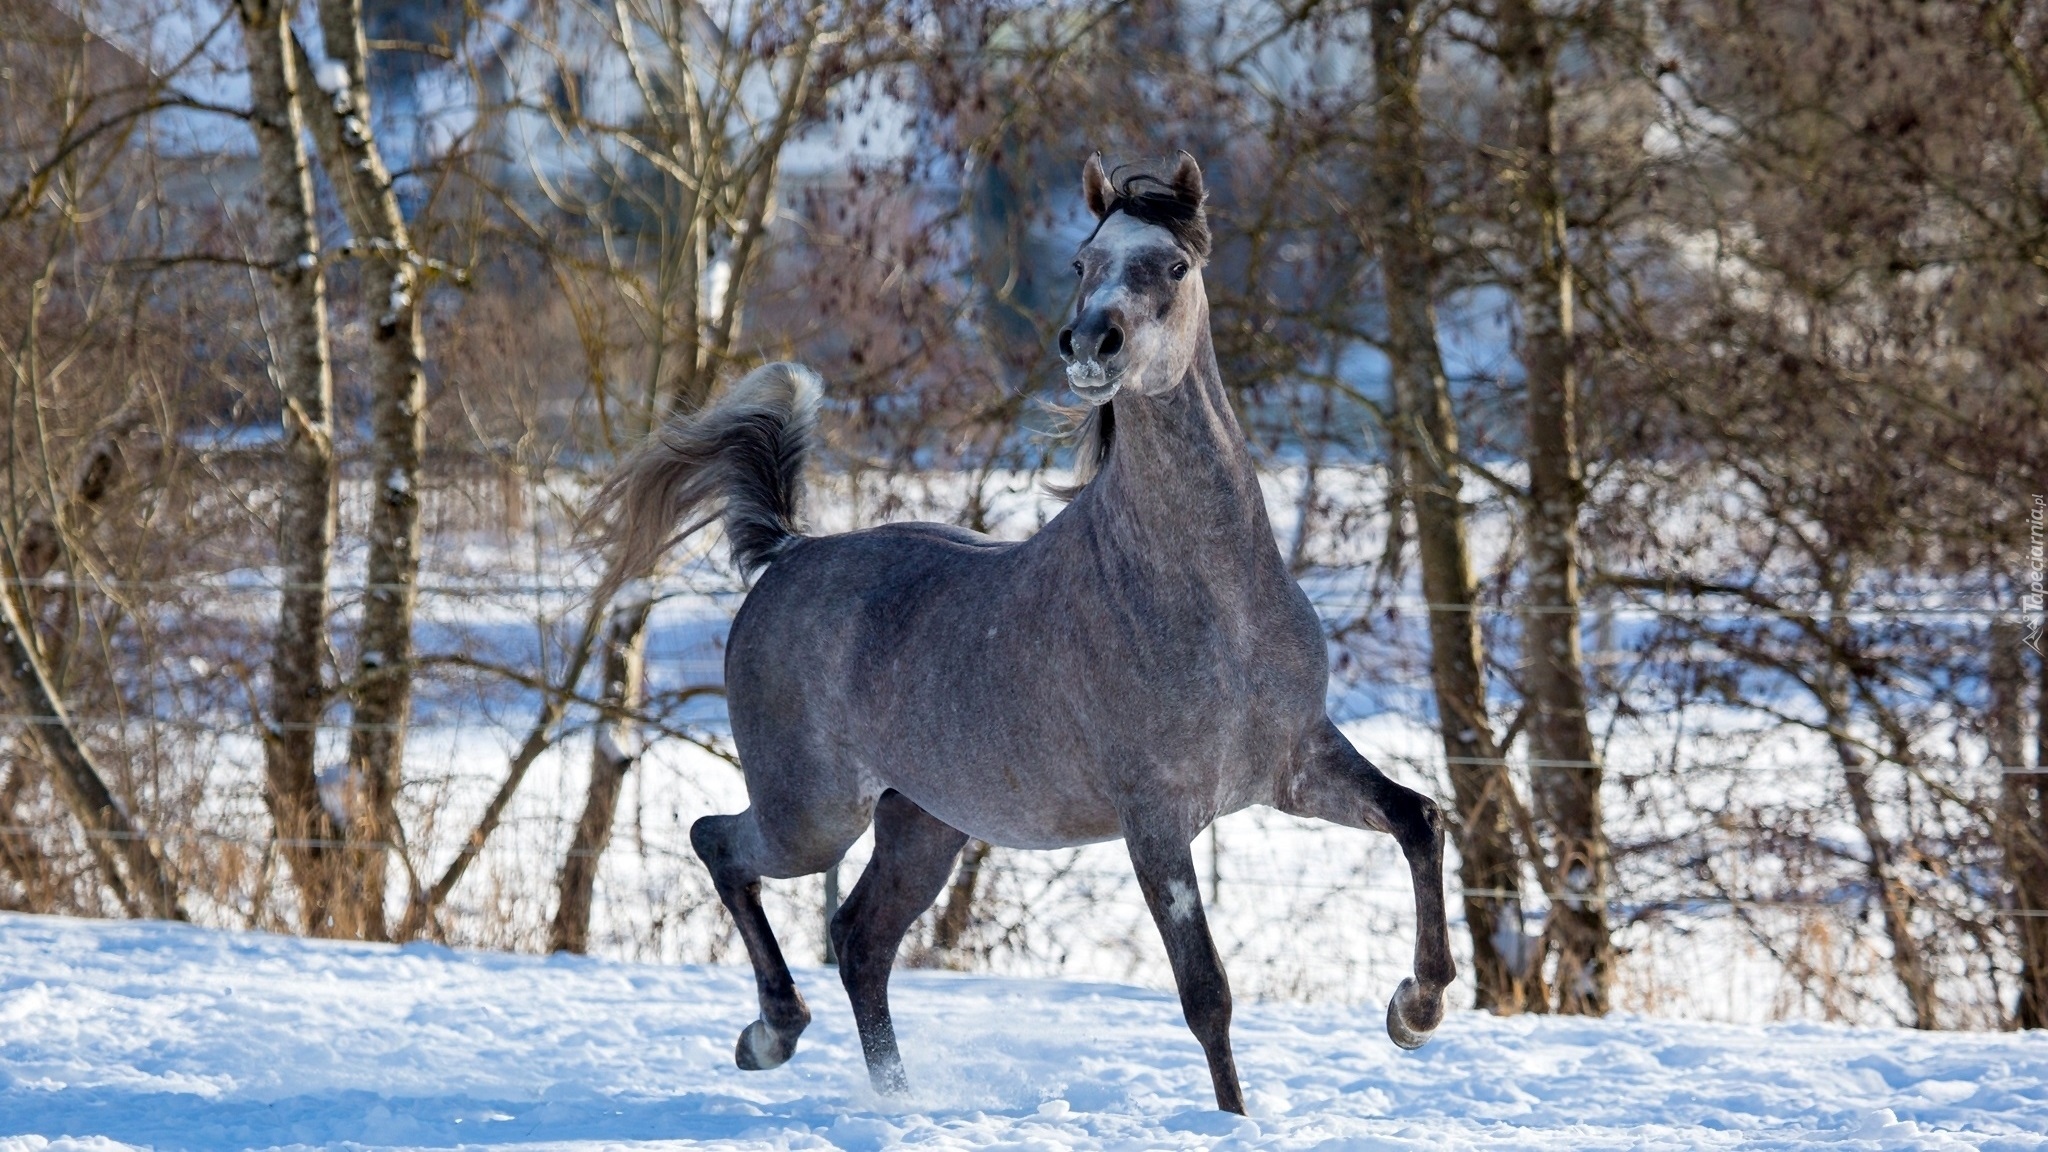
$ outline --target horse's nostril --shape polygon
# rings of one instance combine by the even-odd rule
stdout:
[[[1098,355],[1105,358],[1113,356],[1123,347],[1124,337],[1120,329],[1113,325],[1108,328],[1100,343]]]
[[[1071,358],[1074,354],[1071,328],[1063,328],[1059,333],[1057,343],[1060,353],[1064,356]]]

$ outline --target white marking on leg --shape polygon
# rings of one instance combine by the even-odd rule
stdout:
[[[1175,923],[1184,923],[1196,915],[1200,910],[1199,893],[1193,888],[1179,879],[1169,880],[1168,888],[1167,912]]]

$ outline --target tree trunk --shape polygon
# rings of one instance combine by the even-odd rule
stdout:
[[[0,910],[33,912],[55,912],[55,868],[32,837],[30,828],[19,826],[18,805],[30,786],[29,765],[26,756],[18,759],[10,757],[11,764],[4,784],[0,784],[0,872],[12,877],[21,890],[20,901],[0,896]]]
[[[2019,993],[2015,1010],[2015,1022],[2022,1028],[2048,1027],[2048,935],[2048,792],[2047,757],[2030,771],[2025,758],[2025,719],[2028,687],[2021,626],[2015,622],[2001,622],[1992,628],[1989,672],[1991,751],[2001,777],[1997,829],[2013,894],[2013,938],[2018,942]],[[2048,676],[2044,676],[2039,702],[2044,712],[2038,722],[2048,725]],[[2043,727],[2041,752],[2048,755],[2048,728]]]
[[[1832,743],[1842,769],[1854,819],[1866,845],[1865,868],[1882,917],[1891,952],[1891,965],[1911,1005],[1914,1028],[1928,1030],[1938,1028],[1933,975],[1927,970],[1911,925],[1913,898],[1910,888],[1898,878],[1894,847],[1882,827],[1871,787],[1869,758],[1850,738],[1848,698],[1841,684],[1844,673],[1838,666],[1827,669],[1821,700],[1827,719]],[[1846,641],[1838,622],[1835,628],[1838,639]]]
[[[702,284],[708,259],[708,222],[698,218],[701,196],[679,193],[675,218],[663,225],[670,230],[660,274],[667,282],[660,285],[659,301],[675,300],[675,320],[664,306],[657,312],[655,342],[657,352],[650,365],[647,400],[648,421],[657,428],[668,416],[695,411],[709,395],[713,381],[704,371]],[[664,367],[661,351],[666,350],[666,332],[672,323],[679,343],[670,366]]]
[[[2029,872],[2031,893],[2025,898],[2027,953],[2023,968],[2028,992],[2022,998],[2017,1019],[2022,1028],[2048,1028],[2048,658],[2036,649],[2039,674],[2035,718],[2036,753],[2033,773],[2019,779],[2026,810],[2024,822],[2027,843],[2032,851],[2033,868]]]
[[[331,934],[335,894],[345,862],[335,850],[342,830],[322,801],[317,781],[316,736],[329,697],[321,666],[327,647],[327,586],[335,524],[330,362],[324,275],[314,213],[314,188],[305,150],[300,89],[306,77],[291,46],[287,5],[275,0],[243,0],[239,8],[250,79],[252,112],[250,122],[258,145],[271,282],[276,298],[272,323],[272,373],[281,398],[284,472],[279,488],[278,561],[283,584],[271,666],[271,713],[264,737],[267,805],[300,898],[302,923],[310,934]]]
[[[971,922],[973,905],[982,869],[992,849],[990,843],[971,838],[962,853],[954,881],[949,887],[945,902],[934,926],[931,951],[946,958],[956,954]]]
[[[1433,229],[1418,84],[1423,51],[1411,4],[1402,0],[1373,0],[1371,33],[1378,105],[1371,169],[1378,199],[1387,206],[1376,235],[1388,314],[1388,346],[1395,410],[1394,438],[1403,455],[1416,518],[1418,547],[1429,614],[1432,678],[1455,805],[1464,905],[1472,939],[1477,1006],[1503,1013],[1542,1005],[1541,974],[1526,962],[1519,861],[1512,839],[1512,782],[1501,760],[1488,717],[1480,636],[1463,518],[1455,425],[1435,334]]]
[[[670,145],[679,168],[693,171],[697,182],[669,181],[652,317],[654,334],[645,386],[647,417],[651,425],[698,410],[707,402],[742,323],[741,298],[774,202],[780,150],[805,107],[816,29],[806,24],[797,70],[759,149],[744,152],[736,169],[722,149],[704,147],[705,139],[721,139],[724,126],[700,123],[704,110],[691,80],[680,85],[681,105],[671,110],[687,130],[673,131]],[[608,844],[619,794],[633,757],[622,750],[634,743],[630,722],[616,716],[605,721],[594,744],[587,801],[558,880],[558,910],[550,930],[550,949],[582,952],[586,947],[592,894],[601,856]],[[614,605],[605,621],[602,702],[607,708],[631,708],[639,701],[644,633],[651,602],[644,593]],[[720,218],[711,186],[716,180],[729,195],[737,185],[739,210],[734,217]],[[726,278],[721,290],[706,295],[706,272],[722,262]],[[723,222],[727,249],[721,256],[713,247]],[[625,579],[651,578],[649,573],[623,573]],[[668,347],[671,330],[679,346],[671,353]]]
[[[1503,0],[1498,10],[1499,55],[1515,95],[1526,272],[1520,292],[1521,349],[1527,393],[1529,491],[1525,507],[1529,603],[1524,632],[1533,808],[1562,891],[1552,893],[1547,939],[1555,949],[1554,1008],[1566,1014],[1603,1015],[1608,1009],[1614,952],[1606,911],[1613,876],[1601,805],[1602,774],[1586,713],[1586,692],[1581,651],[1578,565],[1579,517],[1584,498],[1573,340],[1573,284],[1565,209],[1557,172],[1554,92],[1547,29],[1531,0]]]
[[[187,918],[179,903],[178,891],[158,841],[143,831],[106,787],[105,778],[79,738],[53,688],[11,588],[0,588],[0,686],[15,714],[31,718],[27,725],[51,774],[55,790],[82,827],[92,853],[110,890],[131,913],[178,920]]]
[[[319,0],[318,10],[326,51],[345,71],[346,87],[329,94],[324,112],[312,116],[316,143],[354,237],[352,249],[363,262],[363,306],[370,321],[370,470],[374,495],[368,536],[367,577],[352,694],[353,714],[349,745],[350,839],[362,845],[352,896],[355,934],[370,939],[387,938],[384,903],[389,852],[403,837],[396,813],[412,688],[412,632],[419,558],[419,487],[424,441],[424,354],[420,322],[423,262],[413,247],[391,179],[374,139],[367,75],[367,49],[358,0]]]
[[[623,784],[636,756],[626,748],[633,739],[630,723],[616,717],[601,719],[595,733],[586,801],[558,880],[558,908],[549,933],[549,951],[587,952],[593,889],[601,857],[608,845]],[[630,709],[638,706],[643,691],[645,636],[651,601],[642,593],[621,604],[610,616],[603,642],[601,704],[608,709]]]

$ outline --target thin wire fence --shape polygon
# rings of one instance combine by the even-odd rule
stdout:
[[[0,724],[73,725],[92,727],[164,727],[224,736],[287,731],[449,733],[510,732],[501,721],[482,719],[468,722],[426,721],[392,724],[336,720],[313,723],[281,723],[265,720],[224,720],[199,717],[42,715],[0,713]],[[1627,779],[1673,774],[1754,773],[1829,773],[1869,770],[1869,766],[1852,770],[1840,764],[1812,764],[1801,762],[1686,763],[1668,762],[1651,764],[1614,760],[1593,761],[1505,757],[1392,755],[1381,755],[1383,762],[1403,764],[1424,771],[1433,771],[1446,765],[1601,771]],[[2023,777],[2048,775],[2048,766],[2010,766],[1987,764],[1977,770],[1983,775]],[[722,727],[706,726],[697,735],[701,741],[719,740],[723,735]],[[561,728],[574,733],[590,724],[565,721]],[[670,728],[663,735],[676,734]]]
[[[1577,605],[1439,603],[1403,598],[1343,597],[1311,594],[1311,601],[1324,611],[1388,611],[1404,613],[1473,613],[1511,617],[1571,613],[1627,619],[1759,619],[1792,620],[1819,618],[1849,622],[1898,618],[1930,620],[2002,620],[2024,617],[2024,607],[1983,603],[1943,605],[1873,604],[1833,608],[1825,605],[1769,607],[1748,602],[1723,606],[1692,606],[1590,598]],[[0,578],[0,586],[57,591],[84,589],[106,592],[201,592],[273,597],[286,591],[324,591],[339,596],[359,596],[377,592],[411,590],[422,596],[473,597],[556,597],[584,603],[602,587],[597,581],[510,582],[490,580],[396,584],[357,582],[301,583],[283,581],[211,578],[143,580],[95,577],[78,583],[54,575],[37,578]],[[747,595],[746,585],[721,581],[710,586],[696,585],[654,594],[659,601],[683,596],[737,600]],[[1715,593],[1696,595],[1675,589],[1667,594],[1691,600],[1712,599]]]
[[[210,757],[196,808],[152,790],[137,838],[157,841],[180,868],[222,872],[196,878],[204,919],[292,928],[296,897],[280,849],[399,854],[390,899],[403,904],[406,884],[429,885],[455,853],[475,851],[478,862],[437,915],[436,938],[490,947],[540,948],[563,861],[599,857],[598,910],[590,931],[598,950],[630,958],[739,958],[686,834],[691,816],[737,809],[738,773],[720,771],[720,799],[652,755],[634,772],[636,790],[653,774],[667,781],[624,803],[607,849],[572,846],[585,749],[567,746],[611,715],[579,685],[552,683],[598,588],[595,566],[552,546],[544,562],[431,573],[420,581],[419,718],[403,725],[354,724],[342,689],[329,718],[276,725],[200,665],[146,685],[140,710],[122,713],[120,690],[84,699],[75,714],[0,713],[0,727],[68,723],[111,754],[125,744],[167,763],[215,738],[233,754]],[[1356,1000],[1405,963],[1413,890],[1386,840],[1332,827],[1284,852],[1239,833],[1211,862],[1210,887],[1234,892],[1216,937],[1252,993]],[[1609,624],[1671,622],[1670,633],[1723,630],[1769,635],[1810,634],[1817,621],[1852,623],[1868,633],[1966,639],[2018,613],[1986,597],[1935,593],[1916,600],[1882,596],[1838,611],[1803,593],[1774,590],[1775,606],[1683,590],[1599,589],[1579,606],[1520,605],[1495,593],[1479,604],[1436,604],[1411,593],[1363,594],[1359,567],[1310,570],[1305,591],[1332,630],[1355,629],[1368,647],[1425,657],[1420,631],[1429,613],[1467,613],[1506,623],[1551,612],[1579,612],[1597,646],[1588,666],[1671,657],[1629,642],[1653,630],[1628,626],[1618,647]],[[1866,951],[1879,934],[1855,928],[1872,896],[1845,855],[1831,872],[1689,871],[1680,854],[1651,849],[1601,891],[1556,891],[1540,881],[1515,889],[1447,887],[1457,917],[1462,899],[1518,901],[1539,926],[1552,906],[1590,900],[1610,906],[1618,929],[1674,967],[1640,982],[1717,964],[1701,931],[1739,938],[1744,916],[1849,927],[1843,937]],[[984,865],[971,942],[949,963],[1024,974],[1080,973],[1161,982],[1144,903],[1114,854],[1070,849],[1046,854],[1000,852]],[[253,741],[290,730],[331,734],[402,729],[422,739],[407,766],[409,841],[278,837],[270,828]],[[1371,758],[1440,787],[1449,768],[1603,771],[1614,788],[1662,779],[1688,852],[1725,850],[1731,842],[1691,797],[1695,783],[1787,793],[1852,772],[1806,743],[1751,757],[1638,740],[1594,761],[1519,756],[1447,757],[1419,725],[1376,743]],[[214,575],[145,580],[47,578],[4,582],[24,591],[156,601],[154,628],[173,621],[215,667],[218,646],[243,680],[262,680],[260,622],[283,592],[317,586],[333,598],[337,662],[347,653],[352,598],[392,587],[345,578],[306,587],[233,566]],[[747,588],[701,554],[653,589],[650,707],[631,718],[647,737],[693,739],[731,751],[718,700],[678,713],[678,685],[717,692],[724,630]],[[1333,683],[1332,709],[1347,722],[1389,712],[1425,717],[1434,688],[1418,665],[1400,657]],[[467,845],[471,812],[505,780],[506,758],[549,700],[568,704],[549,739],[544,783],[530,783],[485,845]],[[1920,896],[1922,914],[1950,923],[2022,926],[2047,917],[1973,881]],[[88,843],[132,838],[81,829],[47,799],[0,826],[0,837],[82,862]],[[793,956],[822,939],[822,880],[780,881],[774,915]],[[1972,786],[1995,792],[2000,779],[2043,775],[2044,768],[1971,764]],[[1352,844],[1368,844],[1369,866],[1342,863]],[[224,623],[217,640],[191,626]],[[1759,712],[1765,726],[1799,724]]]
[[[1594,902],[1636,907],[1721,906],[1839,909],[1849,902],[1847,897],[1781,896],[1747,896],[1724,892],[1633,893],[1614,890],[1547,890],[1537,886],[1519,889],[1453,886],[1445,888],[1450,897],[1521,901],[1537,897],[1553,902]],[[109,831],[73,828],[64,833],[90,840],[165,844],[229,844],[256,849],[286,848],[343,850],[363,853],[407,851],[407,846],[398,842],[368,839],[303,838],[239,835],[184,824],[137,831]],[[1248,886],[1306,892],[1410,894],[1410,885],[1317,881],[1294,877],[1250,876],[1234,871],[1228,878],[1232,886]],[[1062,871],[1062,877],[1120,883],[1131,878],[1129,872],[1068,867]],[[2048,909],[1994,908],[1990,914],[2017,919],[2048,918]],[[507,817],[500,826],[567,825],[567,821],[548,817]],[[0,824],[0,836],[38,835],[52,830],[42,825]],[[695,861],[696,855],[674,846],[643,845],[678,860]],[[566,854],[600,856],[602,852],[581,853],[571,848]]]

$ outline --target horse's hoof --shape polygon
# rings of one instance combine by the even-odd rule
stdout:
[[[743,1030],[736,1045],[735,1062],[741,1070],[756,1071],[773,1069],[788,1061],[795,1051],[798,1034],[783,1035],[763,1020],[757,1019]]]
[[[1387,1013],[1387,1030],[1391,1040],[1403,1050],[1418,1050],[1427,1043],[1442,1017],[1441,993],[1431,999],[1434,1003],[1425,1003],[1416,981],[1405,977],[1389,1002]]]
[[[876,1093],[881,1096],[894,1098],[908,1095],[910,1089],[906,1074],[899,1059],[870,1068],[871,1085]]]

